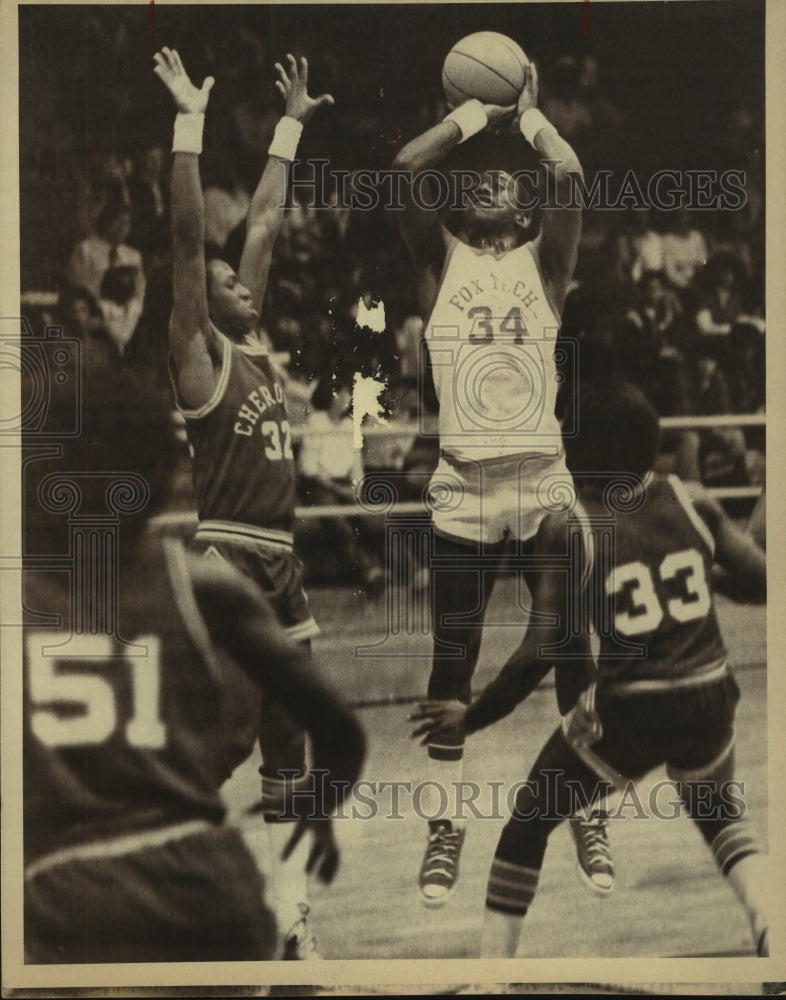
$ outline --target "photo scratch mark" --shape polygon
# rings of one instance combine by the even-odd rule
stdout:
[[[362,297],[358,300],[358,309],[356,321],[359,328],[367,328],[376,333],[383,333],[386,327],[386,323],[384,302],[381,300],[367,307]]]
[[[353,446],[355,450],[360,450],[363,445],[362,425],[365,418],[370,415],[378,424],[386,425],[387,421],[384,417],[380,398],[382,391],[387,388],[387,381],[363,376],[359,373],[355,373],[353,388],[353,423],[354,427]]]

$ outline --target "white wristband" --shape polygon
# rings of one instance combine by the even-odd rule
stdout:
[[[553,124],[536,108],[530,108],[521,115],[519,124],[520,130],[529,143],[534,146],[534,141],[538,132],[544,129],[548,129],[556,134],[557,130]]]
[[[461,134],[460,142],[462,143],[485,128],[488,122],[487,114],[480,101],[472,99],[462,104],[445,117],[444,121],[451,121],[459,127]]]
[[[275,156],[286,161],[294,161],[303,127],[302,123],[293,118],[285,116],[280,119],[276,127],[273,138],[268,151],[268,156]]]
[[[199,155],[202,151],[202,142],[204,122],[204,113],[181,113],[176,114],[174,129],[172,153],[193,153]]]

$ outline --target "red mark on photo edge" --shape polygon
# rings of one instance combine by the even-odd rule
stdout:
[[[154,0],[149,0],[149,36],[151,45],[155,46],[155,15]]]
[[[583,11],[582,35],[585,39],[589,36],[590,30],[590,0],[584,0]],[[151,0],[151,5],[153,1]]]

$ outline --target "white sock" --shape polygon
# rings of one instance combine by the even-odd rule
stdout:
[[[484,917],[481,944],[481,957],[489,958],[493,957],[508,958],[515,958],[524,917],[520,915],[508,914],[485,907],[484,912]]]
[[[265,823],[271,857],[271,875],[272,903],[276,916],[280,931],[285,937],[289,930],[302,916],[301,903],[307,905],[308,897],[305,867],[311,844],[310,837],[305,835],[286,861],[282,861],[281,857],[284,847],[295,830],[295,822]]]
[[[726,877],[747,913],[755,943],[758,941],[763,931],[769,924],[770,901],[769,867],[767,854],[755,853],[743,858],[734,864]]]
[[[466,816],[459,813],[457,805],[458,793],[458,784],[463,778],[463,759],[456,761],[446,761],[429,759],[427,774],[419,804],[421,815],[430,820],[449,820],[455,829],[461,829],[466,823]]]

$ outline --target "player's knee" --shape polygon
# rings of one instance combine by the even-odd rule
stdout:
[[[702,766],[689,769],[672,764],[667,765],[667,774],[675,783],[689,815],[699,826],[705,838],[709,844],[720,828],[717,824],[738,820],[744,813],[744,802],[741,797],[742,784],[734,781],[735,756],[733,738],[715,757]]]
[[[521,818],[526,814],[518,812],[518,807],[503,829],[495,854],[495,860],[521,868],[540,870],[548,841],[549,826],[536,816],[532,818]]]

